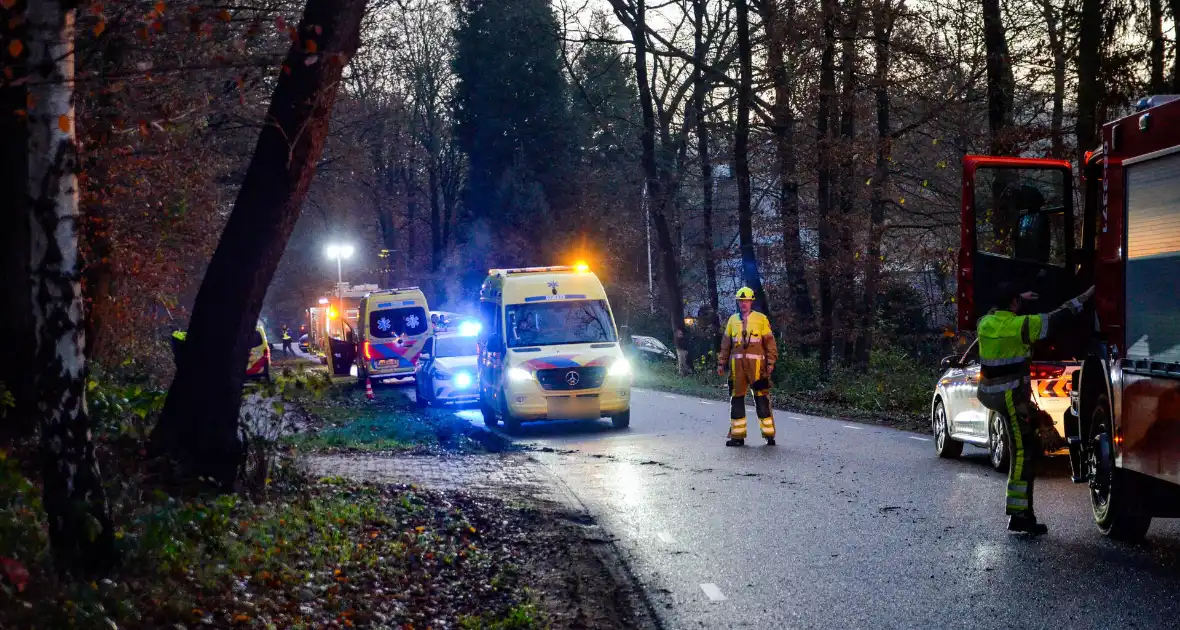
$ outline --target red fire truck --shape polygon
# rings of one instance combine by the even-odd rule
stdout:
[[[1101,149],[1086,154],[1079,195],[1074,196],[1071,163],[1061,160],[967,156],[963,163],[962,238],[958,264],[958,323],[961,330],[974,330],[976,321],[992,306],[992,293],[1002,281],[1023,281],[1041,294],[1041,304],[1050,309],[1094,284],[1097,290],[1092,307],[1075,321],[1075,330],[1034,348],[1033,361],[1072,366],[1071,409],[1065,420],[1073,482],[1088,484],[1095,522],[1101,532],[1113,538],[1132,540],[1143,538],[1153,517],[1180,517],[1180,96],[1158,96],[1141,100],[1136,113],[1103,125]],[[1075,199],[1080,199],[1081,213],[1075,217]]]

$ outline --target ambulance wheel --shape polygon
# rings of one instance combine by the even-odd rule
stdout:
[[[628,410],[622,413],[613,416],[610,418],[615,429],[625,429],[629,427],[630,423],[630,408]]]
[[[415,396],[415,402],[417,407],[423,409],[431,406],[431,402],[427,395],[423,391],[421,387],[416,387]]]
[[[493,408],[486,403],[481,394],[480,404],[482,416],[486,427],[493,428],[498,425],[499,420]]]
[[[1095,522],[1101,533],[1113,539],[1131,542],[1141,541],[1150,527],[1152,516],[1143,506],[1140,486],[1133,473],[1116,467],[1111,428],[1112,424],[1107,396],[1101,396],[1096,403],[1090,426],[1090,446],[1087,450],[1092,509]]]
[[[501,419],[507,431],[512,432],[519,430],[521,426],[521,420],[513,415],[508,406],[506,392],[501,392]]]

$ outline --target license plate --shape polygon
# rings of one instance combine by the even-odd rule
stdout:
[[[582,398],[554,397],[547,399],[547,414],[550,419],[596,419],[601,417],[601,411],[600,404],[597,398]]]
[[[384,359],[376,361],[376,368],[386,368],[395,367],[395,361],[391,359]]]

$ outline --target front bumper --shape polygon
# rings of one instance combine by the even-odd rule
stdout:
[[[432,392],[432,401],[439,403],[470,403],[479,401],[479,394],[478,389],[474,384],[465,388],[457,388],[453,382],[436,380],[431,384]]]
[[[582,390],[546,390],[535,380],[508,382],[505,387],[506,405],[512,415],[523,420],[593,419],[621,414],[630,410],[631,394],[631,377],[608,377],[602,387]]]

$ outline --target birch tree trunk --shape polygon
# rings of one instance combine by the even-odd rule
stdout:
[[[82,268],[79,253],[80,219],[76,171],[78,158],[74,110],[74,54],[76,9],[73,2],[61,0],[39,0],[30,3],[27,11],[30,84],[28,95],[29,142],[28,169],[32,211],[30,235],[33,328],[35,348],[35,385],[40,419],[44,504],[48,518],[50,539],[59,566],[98,574],[113,565],[113,533],[95,450],[85,398],[86,371],[83,297],[80,282]]]
[[[173,382],[159,423],[153,434],[153,451],[173,457],[187,474],[211,479],[225,489],[233,484],[245,454],[238,427],[244,371],[252,334],[267,290],[297,220],[322,151],[343,68],[356,52],[366,0],[308,0],[294,43],[279,73],[268,114],[235,204],[199,290],[189,328],[186,353]]]

